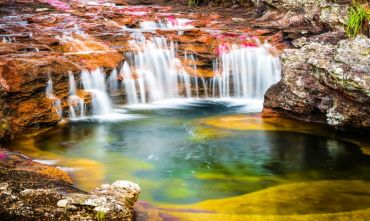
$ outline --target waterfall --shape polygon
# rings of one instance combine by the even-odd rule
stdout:
[[[215,64],[215,76],[212,80],[212,95],[222,97],[231,97],[255,99],[263,99],[264,94],[268,88],[279,80],[281,71],[279,58],[272,56],[269,52],[270,44],[265,44],[258,47],[243,47],[236,45],[232,45],[230,50],[220,55]],[[215,94],[218,89],[219,95]]]
[[[70,71],[69,76],[69,95],[68,99],[69,109],[69,115],[71,119],[76,119],[77,117],[77,112],[79,112],[79,117],[81,117],[81,118],[85,116],[85,108],[84,99],[78,96],[77,93],[77,89],[74,76]]]
[[[157,21],[144,21],[140,22],[139,27],[140,25],[140,29],[145,30],[151,30],[162,29],[167,30],[165,29],[174,30],[182,30],[191,29],[195,27],[191,25],[192,21],[193,20],[176,18],[169,16],[168,18]]]
[[[109,97],[107,92],[106,87],[105,75],[101,69],[97,69],[94,71],[90,72],[84,69],[81,73],[81,79],[84,90],[90,92],[92,97],[92,111],[94,115],[103,115],[111,113],[111,101]]]
[[[179,97],[178,81],[189,82],[188,75],[182,66],[180,61],[175,56],[175,48],[173,42],[168,42],[166,38],[162,37],[154,37],[147,39],[141,34],[134,35],[134,39],[129,41],[132,52],[126,54],[128,60],[120,71],[124,78],[123,84],[125,89],[125,93],[129,104],[144,103],[166,99]]]
[[[124,77],[124,81],[123,82],[126,94],[127,103],[130,104],[134,104],[138,103],[138,100],[136,86],[136,80],[134,79],[133,78],[132,74],[131,69],[127,62],[125,62],[120,72]]]
[[[118,73],[116,69],[114,69],[111,73],[108,79],[108,83],[111,96],[112,95],[113,95],[119,91],[119,84],[118,77]]]
[[[145,104],[175,98],[237,98],[257,100],[261,101],[267,89],[280,79],[280,65],[279,58],[274,56],[270,53],[271,45],[267,44],[235,44],[219,45],[218,55],[213,62],[213,77],[197,77],[198,73],[197,65],[200,61],[195,53],[184,51],[184,57],[176,53],[176,43],[164,37],[152,36],[148,37],[140,33],[133,33],[129,42],[130,50],[124,54],[126,59],[119,69],[113,69],[108,78],[101,68],[93,71],[82,70],[80,79],[82,88],[92,96],[92,115],[105,115],[112,114],[112,103],[108,94],[115,96],[124,94],[127,104]],[[69,97],[68,101],[70,118],[85,117],[85,108],[84,99],[78,96],[76,83],[73,74],[69,74]]]
[[[63,112],[62,114],[61,100],[54,95],[53,90],[53,84],[50,74],[49,77],[47,84],[46,90],[46,94],[47,98],[52,99],[54,100],[53,107],[54,107],[56,111],[59,116],[62,116]]]
[[[221,50],[219,55],[214,61],[214,77],[210,78],[200,77],[192,77],[185,69],[177,56],[175,51],[174,42],[170,41],[163,37],[154,37],[146,38],[141,34],[135,34],[130,42],[131,51],[125,54],[127,60],[121,68],[120,73],[124,79],[122,82],[128,104],[133,104],[153,102],[166,99],[183,97],[228,98],[263,99],[264,94],[268,88],[279,80],[280,76],[280,65],[279,58],[272,55],[269,51],[272,46],[266,43],[261,45],[256,44],[244,45],[228,44],[227,47],[220,45]],[[184,51],[184,62],[193,69],[192,72],[197,73],[197,55]]]

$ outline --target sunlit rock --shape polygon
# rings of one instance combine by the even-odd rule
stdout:
[[[302,48],[296,49],[287,49],[282,56],[283,76],[282,81],[270,88],[265,97],[265,105],[266,109],[273,109],[284,115],[284,116],[325,123],[335,126],[342,126],[361,128],[370,128],[370,101],[370,80],[369,55],[367,51],[370,46],[370,40],[364,36],[359,36],[354,39],[343,40],[338,43],[327,38],[332,43],[324,43],[320,38],[305,42],[305,39],[298,41]]]

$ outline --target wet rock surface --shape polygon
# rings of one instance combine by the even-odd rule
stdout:
[[[344,39],[336,43],[331,38],[330,42],[325,42],[325,38],[319,38],[308,40],[304,38],[296,40],[293,44],[297,46],[297,49],[286,49],[282,56],[283,76],[282,81],[270,88],[265,97],[265,116],[272,114],[268,111],[273,110],[283,115],[310,121],[316,121],[338,127],[351,127],[367,129],[370,127],[370,90],[370,58],[368,50],[370,47],[370,39],[364,36],[359,36],[354,39]]]
[[[100,220],[133,220],[133,206],[136,201],[141,190],[136,184],[126,181],[118,181],[110,185],[107,184],[93,190],[89,193],[79,190],[72,186],[70,179],[66,173],[56,168],[40,164],[32,161],[24,156],[0,149],[0,198],[1,202],[0,209],[1,220]]]

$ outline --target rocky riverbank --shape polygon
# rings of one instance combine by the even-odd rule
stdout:
[[[346,39],[340,40],[341,34],[335,33],[328,33],[317,37],[308,39],[304,38],[295,40],[293,44],[298,48],[294,49],[287,49],[282,56],[283,73],[283,77],[282,81],[275,85],[267,92],[265,100],[265,116],[271,115],[271,110],[278,113],[282,116],[323,123],[338,127],[350,127],[368,129],[370,126],[370,57],[368,51],[370,47],[370,39],[364,36],[359,36],[354,39]]]
[[[1,220],[133,220],[134,216],[133,207],[141,190],[136,184],[125,181],[118,181],[110,185],[104,185],[95,189],[88,193],[80,190],[73,187],[72,182],[68,175],[64,172],[56,168],[38,163],[20,154],[0,149],[0,201],[1,199],[0,212]]]
[[[370,39],[363,35],[349,40],[344,33],[348,9],[351,2],[345,1],[334,3],[327,1],[299,1],[295,3],[288,1],[278,1],[270,4],[274,7],[287,10],[288,14],[292,11],[300,9],[304,11],[303,16],[311,21],[319,21],[320,25],[327,27],[316,35],[298,38],[292,41],[292,47],[285,50],[281,56],[282,66],[282,80],[277,84],[271,87],[265,96],[264,113],[266,117],[276,114],[280,116],[314,122],[324,123],[336,127],[347,128],[370,129],[370,123],[370,75],[370,56],[369,52],[370,44]]]

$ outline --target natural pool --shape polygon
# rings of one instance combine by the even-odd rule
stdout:
[[[361,148],[365,142],[361,139],[347,138],[321,126],[304,124],[296,121],[279,119],[264,119],[258,114],[260,103],[252,100],[246,105],[241,102],[218,100],[195,100],[186,102],[177,100],[158,104],[120,107],[113,119],[108,117],[92,118],[64,124],[56,128],[18,139],[11,145],[13,150],[19,150],[42,162],[56,165],[70,173],[78,187],[87,190],[98,185],[124,179],[138,183],[142,189],[141,200],[160,208],[168,214],[186,220],[193,220],[195,216],[202,220],[250,220],[244,216],[257,215],[275,215],[336,214],[340,212],[348,212],[352,216],[352,211],[361,211],[360,218],[369,218],[370,196],[370,155],[365,154],[366,148]],[[208,217],[214,213],[224,215],[219,217]],[[200,210],[194,213],[194,209]]]

